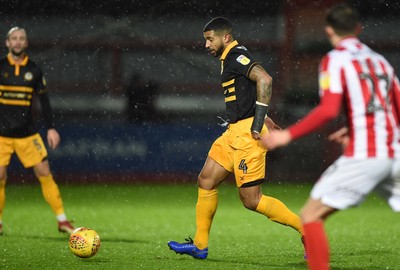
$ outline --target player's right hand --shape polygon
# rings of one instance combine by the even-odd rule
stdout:
[[[47,138],[48,144],[50,148],[54,149],[59,145],[60,141],[60,137],[58,132],[53,128],[54,129],[49,129],[47,132]]]
[[[261,137],[260,133],[255,131],[252,131],[251,134],[253,139],[255,140],[259,140]]]

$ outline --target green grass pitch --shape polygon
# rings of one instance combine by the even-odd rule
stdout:
[[[219,204],[211,232],[209,247],[209,256],[207,260],[196,260],[188,256],[177,255],[167,247],[167,240],[183,241],[188,235],[194,236],[195,224],[195,207],[197,196],[197,188],[195,184],[177,185],[97,185],[79,185],[60,186],[68,218],[75,219],[75,226],[79,227],[83,226],[93,228],[99,233],[102,242],[98,255],[88,259],[80,259],[69,252],[67,235],[59,234],[56,228],[56,221],[49,207],[43,200],[39,185],[8,185],[6,206],[3,216],[4,235],[0,239],[0,269],[217,269],[306,269],[306,264],[302,257],[303,253],[299,235],[292,229],[272,222],[261,215],[247,210],[241,205],[236,187],[229,184],[222,185],[219,190]],[[328,221],[326,227],[330,241],[332,269],[399,269],[400,261],[400,221],[399,214],[393,213],[382,199],[371,196],[361,207],[334,214]],[[263,189],[264,193],[279,198],[297,213],[306,199],[311,185],[264,184]]]

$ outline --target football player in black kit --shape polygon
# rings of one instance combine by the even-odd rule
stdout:
[[[26,30],[19,27],[9,29],[6,39],[6,44],[9,51],[8,55],[0,60],[0,234],[3,233],[2,215],[5,204],[5,187],[7,175],[7,170],[12,154],[15,153],[25,168],[32,168],[41,185],[43,195],[55,214],[58,221],[58,231],[70,233],[75,229],[67,219],[58,187],[53,178],[47,158],[47,151],[43,141],[35,125],[32,115],[32,101],[36,94],[40,102],[43,116],[47,129],[47,141],[50,148],[55,149],[60,141],[60,137],[54,126],[53,117],[46,87],[46,82],[41,69],[30,59],[26,53],[28,42]]]
[[[221,84],[225,95],[227,129],[212,145],[203,168],[198,177],[198,199],[196,207],[196,231],[194,239],[190,239],[185,243],[180,243],[173,241],[168,242],[168,247],[179,254],[186,254],[198,259],[206,259],[208,255],[209,234],[213,218],[217,210],[218,198],[217,188],[231,173],[235,176],[240,198],[245,208],[264,215],[273,221],[293,228],[300,233],[302,239],[302,227],[300,218],[290,210],[280,200],[263,194],[261,190],[261,185],[265,179],[266,157],[266,150],[259,142],[260,137],[270,129],[276,128],[274,122],[266,116],[272,92],[272,78],[253,57],[244,46],[240,45],[233,37],[232,24],[229,20],[223,17],[216,17],[206,24],[203,30],[205,41],[205,46],[213,56],[221,58]]]

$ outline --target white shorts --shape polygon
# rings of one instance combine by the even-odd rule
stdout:
[[[396,159],[394,162],[392,170],[392,176],[379,184],[374,190],[377,194],[384,198],[392,209],[392,210],[396,212],[400,212],[400,159]]]
[[[311,198],[317,200],[321,200],[322,203],[333,208],[342,210],[353,206],[357,206],[365,200],[366,196],[380,184],[389,179],[391,179],[391,174],[394,161],[391,159],[358,159],[342,156],[332,164],[322,175],[311,191]]]

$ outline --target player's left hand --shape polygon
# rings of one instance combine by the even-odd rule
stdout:
[[[49,129],[47,132],[47,138],[48,144],[50,148],[54,149],[59,145],[60,139],[59,133],[53,128],[54,129]]]
[[[266,134],[260,138],[261,143],[266,149],[271,150],[281,146],[287,145],[291,140],[291,136],[288,130],[273,130],[268,134]]]

